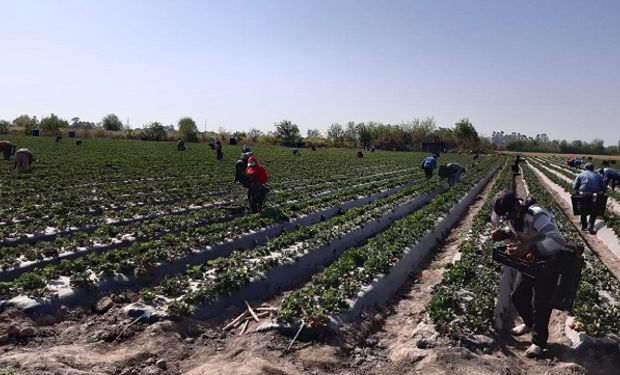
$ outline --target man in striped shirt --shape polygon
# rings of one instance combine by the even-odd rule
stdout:
[[[510,239],[514,241],[507,246],[507,253],[512,256],[531,259],[533,257],[539,260],[553,259],[560,251],[567,249],[566,241],[560,232],[552,215],[541,206],[530,201],[520,199],[511,191],[502,191],[495,196],[493,202],[493,221],[504,219],[508,224],[510,231],[497,230],[493,233],[492,238],[497,241]],[[525,353],[529,357],[537,357],[541,355],[547,344],[549,334],[548,325],[552,310],[552,299],[554,290],[558,277],[557,269],[550,267],[549,271],[539,277],[533,278],[519,272],[514,289],[511,295],[511,300],[524,323],[515,327],[510,331],[514,335],[520,335],[532,332],[532,343]]]

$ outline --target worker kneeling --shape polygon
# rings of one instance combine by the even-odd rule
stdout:
[[[537,357],[541,355],[547,344],[549,334],[548,327],[552,310],[554,306],[552,301],[560,270],[558,263],[561,258],[560,252],[570,250],[553,217],[546,209],[530,200],[518,199],[512,191],[501,191],[493,199],[493,213],[492,220],[496,222],[503,220],[507,222],[509,231],[503,230],[497,230],[491,235],[494,241],[513,240],[506,246],[506,254],[519,258],[542,260],[549,260],[549,266],[534,278],[519,271],[515,285],[511,295],[511,299],[517,311],[524,323],[515,327],[510,331],[515,336],[532,332],[532,343],[525,353],[529,357]]]
[[[20,149],[16,151],[15,156],[15,163],[14,168],[21,172],[25,172],[30,170],[35,159],[33,154],[30,150],[23,148],[25,149]]]

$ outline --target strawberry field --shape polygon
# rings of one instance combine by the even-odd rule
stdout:
[[[84,311],[84,319],[94,319],[100,313],[123,323],[123,329],[110,335],[89,332],[107,342],[132,341],[128,328],[170,322],[196,321],[216,325],[220,331],[242,334],[276,328],[281,332],[334,332],[365,321],[366,313],[394,305],[393,297],[424,268],[433,269],[433,257],[455,227],[465,232],[454,245],[455,256],[436,283],[428,288],[421,315],[439,336],[453,343],[482,334],[500,341],[501,328],[497,323],[507,296],[502,287],[505,270],[491,259],[493,244],[488,235],[499,226],[490,222],[491,199],[496,192],[521,186],[553,214],[569,243],[586,246],[586,266],[570,322],[578,331],[594,337],[609,337],[620,333],[620,285],[612,269],[574,227],[548,184],[568,189],[567,180],[575,175],[553,158],[531,158],[516,179],[510,168],[511,158],[499,155],[482,155],[474,166],[471,154],[443,153],[438,163],[459,162],[468,169],[461,181],[451,188],[436,175],[428,181],[419,165],[426,153],[369,151],[360,159],[352,149],[304,149],[296,156],[287,148],[259,145],[251,149],[269,174],[271,190],[262,213],[250,213],[245,189],[234,181],[234,165],[241,152],[241,146],[224,146],[224,160],[216,160],[215,153],[204,144],[188,144],[186,151],[179,152],[173,143],[100,140],[88,140],[81,145],[44,138],[12,137],[14,143],[32,150],[37,160],[30,173],[16,173],[8,161],[0,164],[0,303],[5,323],[18,314],[22,320],[54,315],[53,327],[65,324],[67,311]],[[602,220],[615,234],[618,230],[618,213],[612,207]],[[8,332],[5,343],[27,346],[30,340]],[[465,215],[471,216],[469,224],[460,222]],[[609,201],[619,198],[613,192]]]

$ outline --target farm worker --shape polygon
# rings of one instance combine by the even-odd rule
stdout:
[[[259,165],[255,156],[250,156],[248,159],[248,165],[245,172],[247,176],[250,186],[248,192],[248,196],[251,210],[255,213],[260,211],[263,207],[266,196],[269,191],[269,188],[265,186],[268,182],[268,176],[266,171],[263,167]]]
[[[526,357],[536,357],[540,356],[547,344],[549,334],[548,327],[550,317],[553,308],[551,302],[558,275],[557,264],[553,262],[561,250],[568,250],[566,242],[559,230],[553,216],[545,209],[530,199],[525,200],[520,199],[511,191],[500,191],[493,199],[493,207],[492,220],[496,222],[502,219],[507,222],[509,231],[497,230],[491,234],[494,241],[501,241],[511,239],[516,240],[507,246],[507,253],[512,256],[523,258],[533,256],[540,260],[550,260],[549,270],[535,278],[531,277],[519,272],[511,296],[512,301],[523,322],[511,329],[511,333],[516,336],[532,332],[532,344],[525,352]]]
[[[357,158],[361,159],[361,158],[365,157],[364,156],[362,151],[358,151],[357,154]]]
[[[594,194],[601,194],[606,192],[607,188],[601,176],[594,172],[594,167],[592,163],[585,163],[585,170],[577,176],[573,182],[573,188],[577,194],[592,196]],[[588,215],[584,214],[580,215],[582,231],[588,229],[591,234],[595,234],[594,225],[596,218],[596,211],[594,208],[590,213],[588,220]]]
[[[569,158],[571,159],[567,159],[567,165],[571,168],[576,168],[575,161],[575,159],[573,158]]]
[[[222,160],[223,158],[222,144],[221,143],[218,139],[215,143],[214,150],[215,148],[216,154],[216,159],[218,160]]]
[[[184,151],[185,149],[185,144],[184,142],[180,137],[177,142],[177,151]]]
[[[451,187],[455,185],[459,180],[462,174],[466,172],[466,170],[461,164],[455,163],[448,163],[446,166],[449,172],[448,181],[449,186]]]
[[[583,162],[583,160],[579,158],[576,158],[574,164],[575,164],[575,168],[580,169]]]
[[[422,161],[421,168],[424,169],[425,174],[428,181],[432,176],[433,171],[437,166],[437,161],[438,155],[436,154],[432,154],[432,155],[427,157]]]
[[[615,190],[615,187],[618,179],[618,175],[617,171],[609,166],[610,165],[609,161],[605,160],[604,162],[603,160],[603,168],[598,172],[602,175],[605,185],[609,186],[611,182],[611,191]]]
[[[13,154],[14,156],[16,147],[9,141],[5,140],[1,140],[0,143],[0,152],[2,152],[4,157],[4,160],[8,161]]]
[[[249,157],[254,155],[252,152],[241,153],[241,158],[236,162],[235,167],[235,177],[234,182],[239,182],[245,187],[249,189],[250,185],[249,180],[245,172],[248,162]],[[248,196],[249,199],[249,193]]]
[[[251,152],[250,148],[246,145],[243,145],[242,153],[246,153]]]
[[[17,168],[18,171],[23,172],[30,170],[31,166],[35,159],[33,154],[30,150],[23,148],[25,149],[20,149],[16,151],[15,156],[15,163],[14,168]]]
[[[525,161],[525,159],[521,158],[521,155],[517,155],[511,168],[515,176],[516,175],[519,173],[519,163],[523,161]]]
[[[81,139],[77,139],[75,142],[75,144],[79,146],[80,145],[82,144],[82,140]]]

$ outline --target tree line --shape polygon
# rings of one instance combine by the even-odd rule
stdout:
[[[617,145],[605,146],[603,139],[595,139],[590,142],[579,140],[568,141],[566,140],[550,139],[547,134],[538,134],[534,137],[525,135],[517,132],[507,133],[503,131],[494,131],[491,136],[491,141],[495,149],[522,152],[542,152],[559,153],[615,155],[620,154],[620,139]]]
[[[358,122],[350,121],[345,124],[333,123],[328,128],[326,134],[322,134],[318,129],[310,129],[302,136],[299,126],[290,120],[283,120],[274,124],[274,130],[266,132],[255,128],[247,132],[238,131],[230,132],[220,127],[217,132],[199,132],[195,121],[190,116],[179,119],[176,130],[173,126],[165,126],[158,122],[152,122],[139,129],[128,129],[115,114],[108,114],[97,123],[83,121],[78,117],[72,118],[70,122],[52,114],[40,120],[34,116],[22,115],[16,118],[12,122],[0,121],[0,132],[6,132],[10,128],[19,129],[30,136],[35,129],[50,135],[60,134],[68,129],[79,130],[87,136],[155,140],[170,140],[181,138],[188,142],[211,141],[216,138],[226,141],[230,138],[234,138],[239,142],[275,144],[299,147],[305,145],[363,148],[368,147],[390,150],[421,150],[421,142],[442,142],[449,148],[474,149],[490,149],[491,145],[488,140],[480,136],[471,122],[466,117],[450,127],[438,127],[433,118],[417,119],[395,125],[372,121],[366,122]]]

